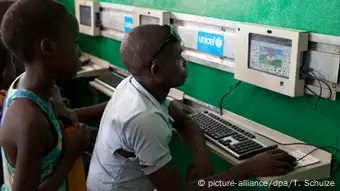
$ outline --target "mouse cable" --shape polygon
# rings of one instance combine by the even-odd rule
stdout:
[[[228,91],[223,95],[219,103],[220,113],[220,115],[222,115],[223,107],[223,103],[226,96],[241,84],[241,81],[238,81],[237,83],[230,87]]]
[[[308,156],[314,152],[319,149],[332,149],[336,151],[336,152],[340,154],[340,150],[337,148],[333,146],[320,146],[312,144],[304,143],[297,143],[299,142],[293,143],[281,143],[270,138],[266,136],[256,132],[253,132],[272,141],[280,145],[284,146],[299,145],[303,145],[315,147],[314,149],[307,153],[302,157],[296,160],[299,161]],[[340,162],[339,162],[335,169],[332,173],[331,176],[333,176],[339,171],[340,167]]]

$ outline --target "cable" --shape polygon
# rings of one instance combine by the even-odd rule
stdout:
[[[310,91],[313,95],[318,97],[318,99],[316,103],[314,104],[314,108],[311,103],[308,99],[306,96],[306,100],[311,108],[313,109],[311,110],[315,110],[317,106],[321,96],[316,94],[316,93],[307,86],[305,88]]]
[[[325,81],[325,79],[318,78],[314,72],[315,71],[310,71],[310,72],[314,77],[314,79],[319,81],[320,82],[321,82],[326,85],[329,90],[330,94],[328,98],[328,99],[332,98],[333,95],[331,94],[333,94],[332,89],[329,84]]]
[[[306,68],[304,72],[312,75],[308,75],[308,76],[317,81],[319,85],[320,91],[319,95],[318,95],[312,90],[307,86],[305,88],[310,91],[313,95],[318,97],[318,98],[315,104],[314,103],[314,108],[306,96],[306,99],[311,108],[314,110],[316,109],[319,102],[322,96],[322,88],[323,90],[321,83],[325,84],[327,87],[329,91],[329,95],[327,99],[331,99],[333,96],[333,94],[331,86],[329,85],[321,74],[312,68]],[[319,74],[324,79],[319,78],[315,73],[315,72]]]
[[[281,143],[270,138],[264,135],[260,134],[256,132],[253,133],[255,133],[274,142],[278,144],[283,146],[300,145],[305,145],[315,147],[314,149],[306,154],[302,157],[296,160],[299,161],[308,156],[314,152],[319,149],[332,149],[336,151],[338,153],[340,153],[340,150],[337,148],[333,146],[320,146],[312,144],[304,143]],[[340,167],[340,163],[338,163],[337,167],[331,175],[332,176],[336,174],[339,171]]]
[[[222,114],[223,106],[224,98],[232,91],[241,84],[241,81],[238,81],[237,83],[230,87],[228,91],[223,95],[219,103],[220,113],[221,116]]]
[[[322,86],[320,80],[318,80],[315,74],[311,71],[310,74],[311,72],[314,77],[314,79],[315,79],[317,80],[319,84],[320,92],[317,100],[314,106],[315,107],[312,107],[307,97],[306,98],[307,102],[308,102],[312,109],[313,110],[315,110],[317,107],[322,95]],[[305,87],[315,95],[316,94],[313,90],[312,92],[311,89],[307,87]]]

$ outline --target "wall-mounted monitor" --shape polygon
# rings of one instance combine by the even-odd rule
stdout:
[[[100,30],[100,9],[99,2],[94,1],[82,0],[76,0],[75,3],[76,15],[79,25],[79,29],[81,33],[93,36],[99,36],[101,35]]]
[[[301,77],[300,73],[303,63],[304,54],[308,49],[309,32],[302,31],[257,25],[244,23],[245,24],[238,24],[236,36],[237,36],[235,62],[236,62],[235,71],[235,78],[242,81],[264,88],[289,96],[295,97],[304,95],[304,91],[305,81]]]
[[[148,9],[140,8],[134,8],[134,26],[137,26],[149,24],[157,24],[161,25],[170,24],[170,12],[159,10]]]

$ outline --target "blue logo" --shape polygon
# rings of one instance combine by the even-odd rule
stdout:
[[[197,46],[197,50],[211,54],[219,56],[223,56],[224,50],[224,36],[219,34],[208,33],[199,31],[198,33]]]
[[[124,21],[124,32],[129,32],[133,27],[133,18],[128,16],[125,16]]]

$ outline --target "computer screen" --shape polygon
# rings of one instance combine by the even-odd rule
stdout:
[[[150,16],[142,15],[140,15],[140,25],[155,24],[159,24],[160,22],[159,18]]]
[[[82,25],[91,26],[91,22],[92,24],[91,19],[92,15],[91,14],[91,7],[89,6],[80,5],[80,24]]]
[[[289,39],[274,37],[263,35],[249,33],[249,53],[248,68],[284,78],[289,78],[290,74],[291,57],[292,41]]]

